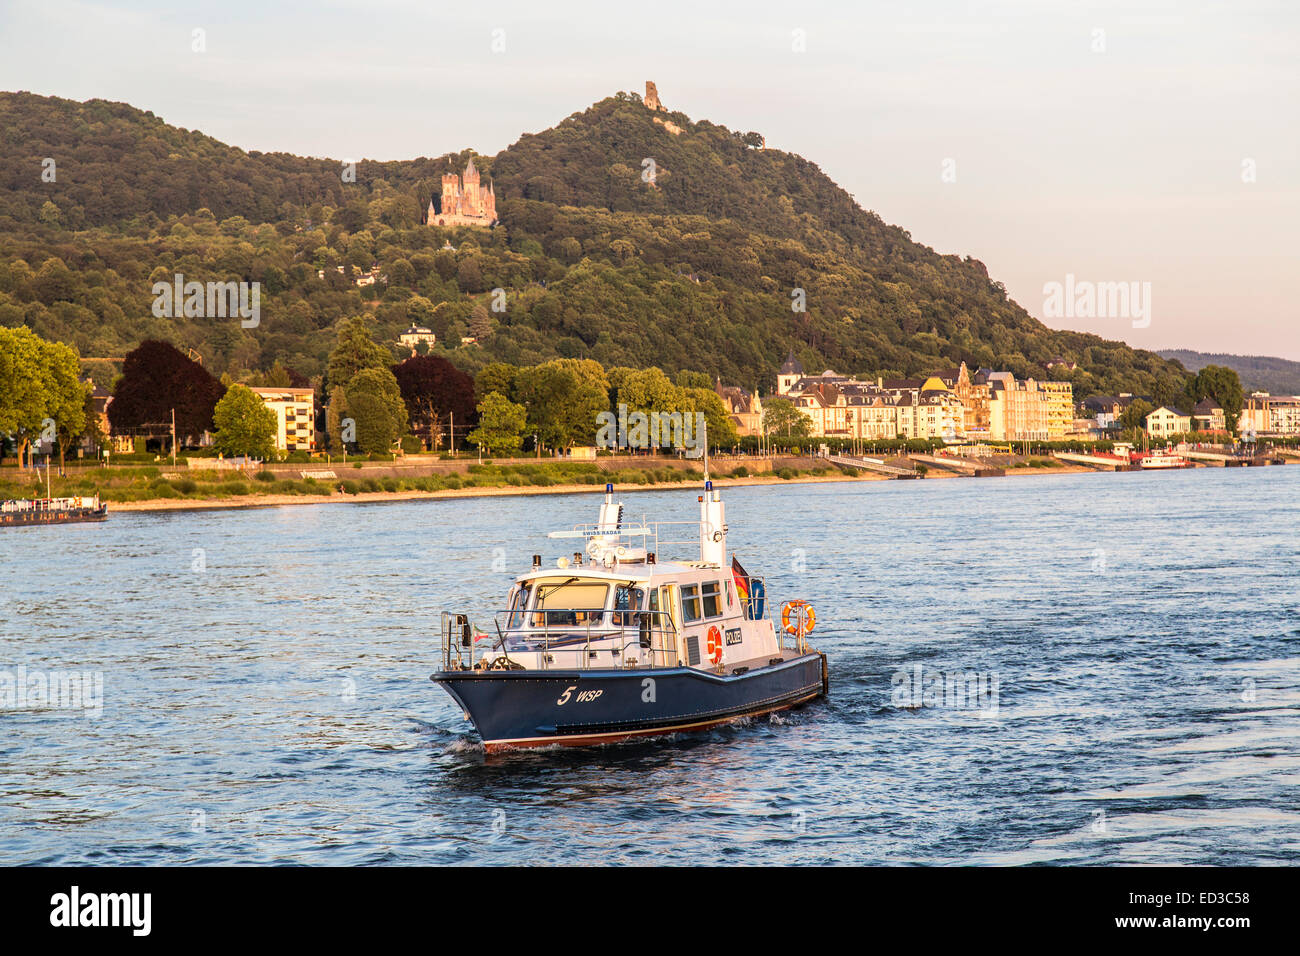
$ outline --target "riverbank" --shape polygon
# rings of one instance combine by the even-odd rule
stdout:
[[[557,484],[544,486],[474,486],[434,491],[409,490],[327,494],[323,495],[270,493],[251,496],[203,499],[160,498],[110,503],[110,512],[135,512],[250,508],[333,503],[377,503],[420,500],[597,493],[600,489],[590,484]],[[845,482],[884,481],[889,479],[882,475],[865,472],[858,475],[800,475],[784,478],[774,475],[739,477],[720,476],[714,479],[719,487]],[[1083,466],[1066,465],[1061,467],[1013,469],[1006,471],[1006,476],[1045,476],[1099,472]],[[683,488],[682,481],[637,483],[614,483],[617,494]],[[965,477],[957,473],[931,468],[923,480],[958,478]]]
[[[287,480],[268,471],[258,472],[254,481],[239,473],[223,476],[198,471],[190,475],[160,474],[158,468],[138,469],[105,486],[85,475],[55,481],[54,497],[99,494],[113,512],[178,511],[266,507],[337,502],[375,503],[416,500],[589,493],[599,491],[607,481],[613,483],[618,493],[692,487],[704,477],[699,469],[662,467],[601,470],[592,465],[520,463],[493,465],[471,465],[460,475],[362,477],[355,473],[328,479]],[[745,466],[714,471],[714,480],[721,486],[889,480],[888,476],[846,467],[825,467],[824,460],[806,459],[803,468],[786,467],[755,473]],[[990,463],[1005,468],[1001,476],[1067,475],[1098,471],[1085,465],[1045,459],[1032,459],[1014,463]],[[924,480],[970,477],[935,464],[922,466]],[[25,497],[15,489],[0,497]]]
[[[338,503],[376,503],[413,500],[596,493],[602,489],[589,484],[565,484],[544,486],[477,486],[436,491],[359,492],[355,494],[309,495],[269,494],[254,496],[206,499],[150,499],[110,504],[110,511],[160,511],[266,507],[286,505]],[[881,476],[866,474],[856,478],[838,474],[817,476],[811,475],[782,478],[776,476],[720,477],[715,480],[719,488],[749,485],[780,485],[784,484],[889,480]],[[685,484],[679,481],[638,484],[616,484],[616,493],[679,489]]]

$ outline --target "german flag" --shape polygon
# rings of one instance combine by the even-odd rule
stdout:
[[[749,575],[733,555],[732,570],[736,589],[742,604],[746,609],[746,616],[749,617],[749,607],[751,596]]]

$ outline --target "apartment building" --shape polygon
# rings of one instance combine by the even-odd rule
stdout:
[[[1300,396],[1273,396],[1266,392],[1255,392],[1244,398],[1239,430],[1243,435],[1250,431],[1257,435],[1282,437],[1300,435]]]
[[[277,416],[276,448],[282,451],[315,451],[314,408],[314,390],[310,388],[259,388],[251,388]]]

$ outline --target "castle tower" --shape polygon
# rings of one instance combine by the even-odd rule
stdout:
[[[471,157],[465,169],[463,177],[463,214],[471,216],[482,216],[482,204],[480,180],[480,175]]]
[[[649,109],[653,111],[666,111],[659,98],[656,85],[653,81],[646,81],[646,92],[642,103]]]
[[[444,217],[461,215],[461,191],[459,177],[454,173],[447,173],[442,176],[442,187],[441,212]]]
[[[791,349],[787,359],[780,368],[778,374],[778,395],[785,395],[789,393],[800,379],[804,378],[804,368]]]

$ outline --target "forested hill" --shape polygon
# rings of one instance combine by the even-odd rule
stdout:
[[[201,133],[171,126],[152,113],[121,103],[95,99],[84,102],[25,93],[0,92],[0,217],[30,223],[39,222],[44,202],[51,201],[59,208],[58,224],[74,229],[124,222],[150,213],[162,219],[208,209],[220,220],[240,215],[254,224],[291,219],[295,210],[316,203],[341,206],[351,197],[342,177],[342,161],[275,153],[246,152]],[[399,162],[359,161],[357,183],[388,181],[407,186],[436,179],[447,163],[425,158]],[[55,160],[53,179],[42,178],[44,160]]]
[[[1266,391],[1276,395],[1300,395],[1300,362],[1277,357],[1198,352],[1191,350],[1162,350],[1158,353],[1165,358],[1178,361],[1191,371],[1198,371],[1206,365],[1213,364],[1231,368],[1237,372],[1244,388],[1248,393],[1253,390]]]
[[[560,205],[587,206],[650,214],[700,215],[712,219],[731,219],[751,230],[780,238],[800,238],[816,251],[827,248],[884,260],[911,243],[906,231],[885,225],[875,214],[866,212],[813,163],[794,154],[763,148],[761,133],[733,131],[706,121],[692,122],[685,114],[649,111],[634,94],[619,94],[599,102],[541,134],[528,134],[496,157],[493,170],[499,193]],[[684,132],[673,135],[662,124],[665,120]]]
[[[860,207],[809,160],[762,146],[762,138],[674,113],[650,112],[635,94],[619,93],[476,164],[496,189],[501,225],[494,230],[426,227],[423,213],[447,169],[461,170],[470,153],[398,162],[358,162],[355,182],[344,181],[341,161],[245,152],[122,104],[0,93],[0,324],[27,324],[43,335],[71,341],[86,355],[119,356],[145,337],[163,337],[200,352],[209,368],[238,375],[281,363],[306,376],[319,375],[339,318],[373,312],[378,336],[390,342],[410,323],[431,326],[453,361],[470,372],[491,360],[529,363],[557,356],[589,356],[606,364],[699,370],[745,386],[773,387],[776,368],[792,347],[809,371],[915,375],[963,361],[1042,378],[1055,359],[1067,362],[1078,392],[1177,392],[1185,373],[1177,363],[1094,336],[1049,330],[1011,300],[976,259],[939,255]],[[202,281],[238,278],[263,283],[262,325],[248,330],[209,320],[155,320],[149,313],[151,281],[175,270]],[[352,277],[377,263],[382,278],[374,287],[358,288]],[[505,290],[506,311],[489,310],[493,289]],[[40,177],[45,156],[58,165],[53,183]]]

